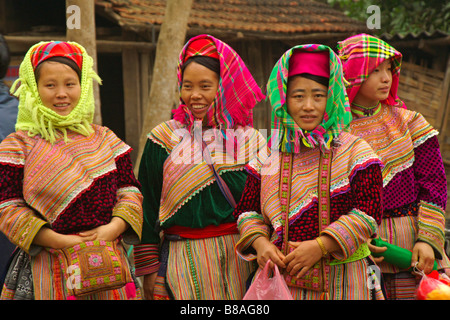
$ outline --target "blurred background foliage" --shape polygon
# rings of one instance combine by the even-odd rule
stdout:
[[[373,33],[380,35],[384,33],[404,35],[410,33],[416,34],[425,31],[431,33],[438,30],[450,33],[450,1],[442,0],[427,0],[425,1],[415,0],[326,0],[330,5],[343,11],[346,15],[365,22],[373,14],[371,11],[367,12],[367,8],[372,5],[377,5],[380,9],[381,29],[373,29]]]

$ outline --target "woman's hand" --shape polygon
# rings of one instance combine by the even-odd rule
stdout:
[[[283,261],[287,265],[286,270],[291,276],[295,276],[295,275],[299,278],[306,274],[307,271],[318,261],[322,258],[322,251],[317,241],[315,240],[307,240],[309,241],[295,242],[289,242],[290,245],[295,248],[295,249],[288,254]]]
[[[143,283],[144,299],[147,300],[153,300],[154,289],[156,281],[157,276],[157,272],[156,272],[149,274],[145,275],[143,279]]]
[[[292,276],[299,278],[303,277],[310,268],[322,258],[324,254],[317,239],[298,242],[289,242],[290,245],[296,249],[289,253],[283,261],[286,265],[286,271]],[[327,254],[333,252],[341,252],[341,248],[338,242],[328,235],[324,234],[319,237]]]
[[[128,228],[128,224],[122,219],[118,217],[113,217],[110,223],[98,227],[87,231],[80,232],[79,235],[86,237],[91,237],[93,236],[95,240],[114,241]]]
[[[98,227],[90,230],[81,232],[77,234],[73,234],[67,235],[58,233],[51,229],[46,227],[41,228],[36,235],[33,241],[34,244],[53,249],[63,249],[83,242],[97,240],[114,241],[128,228],[128,224],[122,219],[118,217],[113,217],[110,223]]]
[[[53,249],[62,249],[73,246],[80,243],[87,241],[91,241],[95,239],[95,235],[67,235],[58,233],[51,229],[46,227],[42,227],[38,232],[33,240],[33,244]]]
[[[369,249],[372,252],[370,253],[375,253],[377,254],[385,252],[387,249],[387,247],[380,247],[376,246],[371,243],[372,239],[373,238],[369,238],[367,242]],[[372,259],[373,259],[375,263],[379,263],[384,260],[384,257],[380,256],[381,257],[376,257],[372,255]]]
[[[285,268],[286,266],[282,261],[285,257],[277,247],[273,244],[265,237],[262,236],[257,238],[253,241],[252,246],[257,252],[257,262],[260,268],[264,268],[269,258],[271,261],[269,265],[270,268],[273,269],[274,263],[281,268]]]
[[[433,269],[435,258],[434,251],[432,247],[428,244],[424,242],[419,241],[414,245],[413,250],[411,264],[412,267],[416,266],[417,269],[422,270],[425,274],[429,274]]]

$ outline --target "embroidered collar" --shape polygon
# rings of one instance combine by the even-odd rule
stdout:
[[[367,107],[353,103],[351,105],[351,111],[358,116],[362,116],[366,117],[367,116],[371,116],[375,115],[379,113],[381,109],[381,102],[377,102],[379,103],[375,106],[371,107]]]

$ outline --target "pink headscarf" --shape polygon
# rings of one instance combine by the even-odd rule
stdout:
[[[219,89],[215,98],[206,115],[207,125],[216,128],[223,130],[236,128],[236,126],[253,126],[253,109],[256,103],[264,99],[265,97],[255,80],[240,57],[229,45],[210,35],[203,34],[190,39],[181,51],[178,68],[178,80],[180,89],[182,82],[182,73],[181,69],[186,59],[186,56],[199,55],[205,55],[209,56],[213,53],[214,57],[218,57],[220,64],[220,72]],[[191,131],[193,127],[195,119],[190,111],[180,99],[180,104],[178,108],[173,111],[175,120],[187,125],[188,130]]]
[[[387,59],[391,59],[393,64],[392,75],[392,83],[389,95],[387,99],[381,102],[387,105],[406,108],[405,104],[400,99],[397,95],[402,58],[402,54],[384,41],[368,34],[358,34],[338,43],[339,55],[342,62],[345,78],[349,83],[347,86],[347,92],[350,104],[352,103],[362,84],[369,76],[381,63]]]
[[[320,51],[316,52],[295,50],[290,58],[289,63],[289,70],[288,77],[304,73],[308,73],[314,75],[329,78],[330,74],[329,59],[329,53],[326,51]]]

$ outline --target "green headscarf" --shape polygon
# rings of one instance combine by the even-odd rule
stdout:
[[[272,131],[271,143],[273,148],[275,143],[279,147],[281,152],[299,153],[301,148],[301,144],[308,147],[314,147],[318,146],[322,149],[329,149],[333,140],[338,137],[343,130],[347,130],[352,118],[347,95],[345,90],[345,86],[341,63],[337,55],[328,46],[315,44],[310,44],[306,45],[299,45],[292,48],[285,52],[275,65],[270,76],[267,86],[268,96],[273,109],[271,125]],[[292,55],[294,50],[301,50],[314,52],[321,51],[329,51],[329,56],[330,70],[327,103],[323,121],[313,131],[307,131],[300,128],[289,114],[287,110],[286,97],[289,68],[289,60]]]

